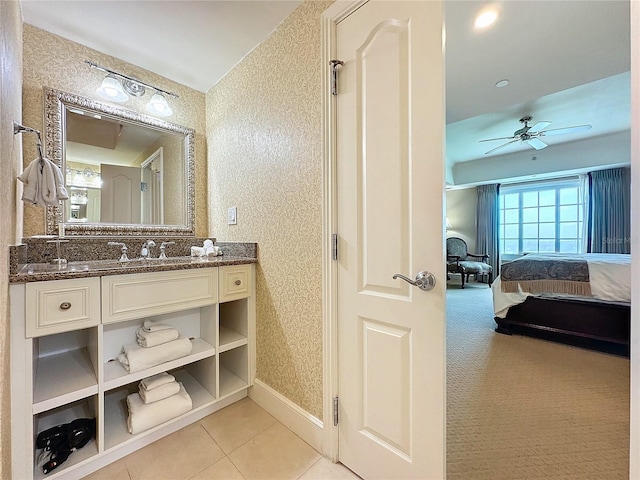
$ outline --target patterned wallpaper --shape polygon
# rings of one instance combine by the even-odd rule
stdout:
[[[307,1],[295,10],[266,41],[256,48],[206,94],[209,177],[209,234],[223,241],[255,241],[259,244],[257,278],[257,377],[316,417],[322,418],[322,295],[321,284],[322,182],[322,162],[320,64],[321,41],[320,14],[332,3],[328,1]],[[227,208],[238,206],[238,225],[227,226]]]
[[[0,82],[0,214],[3,223],[0,229],[0,478],[11,478],[10,445],[10,401],[9,321],[8,288],[9,263],[8,258],[9,248],[22,233],[21,224],[22,207],[16,204],[16,178],[20,171],[20,155],[21,135],[13,135],[13,121],[21,121],[22,24],[20,7],[18,1],[0,1],[0,71],[2,76]]]
[[[50,33],[28,24],[24,24],[23,120],[24,124],[37,129],[43,129],[43,85],[52,88],[109,103],[97,95],[96,91],[104,77],[104,73],[88,67],[83,60],[89,60],[178,94],[180,99],[168,99],[175,114],[164,120],[195,129],[196,167],[195,203],[196,207],[195,218],[196,236],[207,236],[207,206],[205,120],[205,94],[167,79],[157,74]],[[43,208],[25,204],[24,221],[24,236],[30,236],[45,233],[45,216]],[[145,114],[144,108],[150,97],[148,93],[140,98],[131,97],[127,103],[115,105]],[[35,142],[23,141],[25,167],[37,154]]]

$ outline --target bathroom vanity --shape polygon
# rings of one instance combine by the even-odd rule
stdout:
[[[80,478],[140,448],[246,396],[255,376],[255,258],[223,256],[204,260],[193,260],[120,264],[113,262],[88,262],[86,266],[69,266],[62,271],[33,267],[11,276],[11,422],[13,478]],[[136,435],[128,434],[126,397],[137,390],[140,379],[168,371],[182,384],[192,399],[193,407],[189,412]],[[146,319],[170,325],[191,339],[193,348],[190,355],[129,374],[116,358],[125,344],[136,342],[136,331]],[[40,431],[82,417],[96,418],[96,437],[84,447],[72,453],[64,463],[46,476],[36,464],[35,438]]]

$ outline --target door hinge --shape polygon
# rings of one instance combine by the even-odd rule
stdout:
[[[335,96],[338,94],[337,89],[337,66],[343,66],[345,62],[335,59],[329,61],[331,68],[331,94]]]
[[[339,404],[339,398],[340,397],[336,396],[333,401],[333,424],[334,426],[338,426],[339,416],[338,412]]]
[[[331,247],[332,249],[332,259],[337,261],[338,257],[338,234],[334,233],[333,235],[332,233],[332,243]]]

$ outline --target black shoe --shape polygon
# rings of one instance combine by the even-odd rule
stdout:
[[[73,451],[66,449],[61,450],[52,451],[49,461],[44,464],[42,468],[44,474],[47,474],[55,469],[60,465],[66,461],[72,452]]]
[[[82,418],[81,419],[77,419],[65,425],[67,428],[67,434],[68,444],[71,450],[75,450],[84,447],[91,439],[95,437],[96,429],[96,419]]]
[[[55,446],[59,445],[59,444],[67,439],[67,430],[66,425],[59,425],[50,428],[38,434],[36,441],[36,448],[50,450]]]

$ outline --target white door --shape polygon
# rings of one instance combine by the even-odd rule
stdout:
[[[127,224],[138,224],[141,220],[141,170],[137,167],[132,167],[101,164],[101,177],[102,181],[101,196],[101,206],[100,221],[105,222]]]
[[[337,185],[339,249],[338,294],[339,460],[363,478],[443,479],[445,475],[445,288],[443,229],[444,170],[443,163],[444,100],[442,27],[444,22],[441,1],[370,1],[336,25],[337,58],[345,62],[338,74],[337,119]],[[432,291],[424,291],[394,276],[397,272],[413,279],[420,270],[434,273],[437,283]]]

